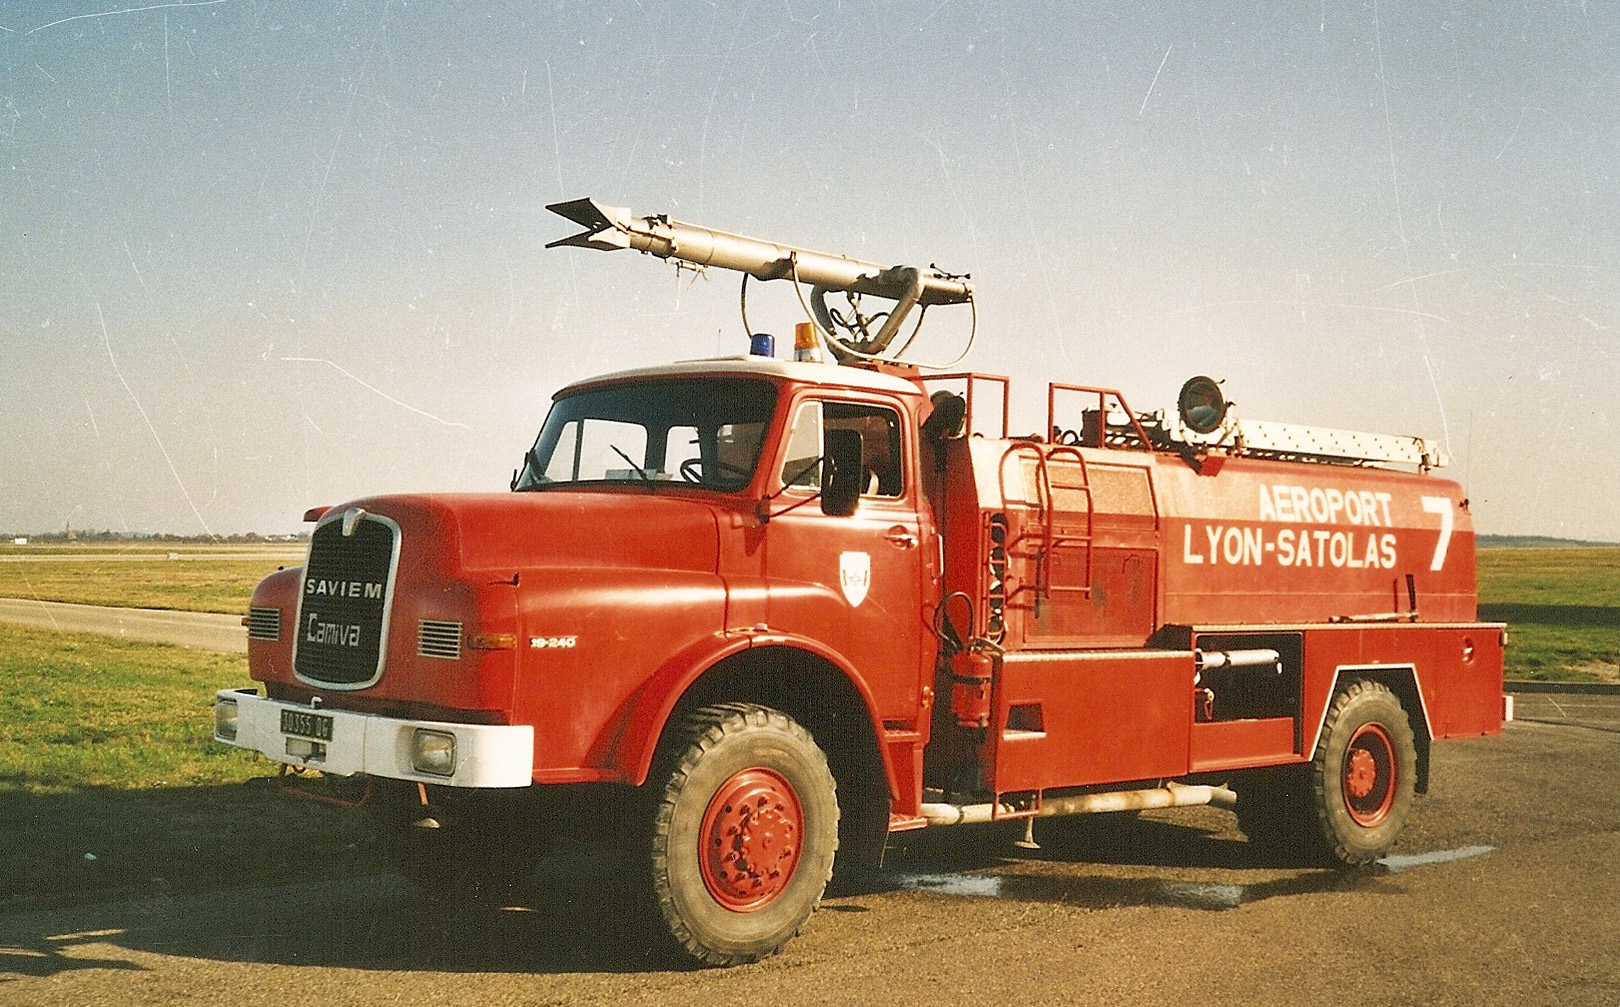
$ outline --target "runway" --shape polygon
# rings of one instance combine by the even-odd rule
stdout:
[[[246,654],[247,639],[240,615],[107,607],[0,597],[0,622],[66,632],[89,632],[146,642],[165,643],[220,652]]]

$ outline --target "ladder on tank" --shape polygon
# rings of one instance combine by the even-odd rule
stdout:
[[[1033,559],[1035,571],[1033,583],[1018,585],[1006,595],[1010,605],[1024,592],[1033,592],[1036,604],[1057,594],[1071,593],[1086,597],[1091,596],[1094,577],[1093,554],[1093,530],[1095,519],[1095,501],[1084,456],[1076,445],[1017,441],[1008,447],[998,464],[1000,497],[1004,504],[1008,501],[1007,472],[1010,462],[1025,483],[1019,495],[1029,504],[1026,461],[1032,459],[1035,478],[1033,509],[1034,533],[1022,532],[1013,536],[1006,544],[1008,555]],[[1057,583],[1051,570],[1059,550],[1083,549],[1084,557],[1083,575],[1078,583]],[[1084,507],[1061,512],[1084,516],[1083,527],[1073,530],[1057,531],[1058,490],[1083,497]],[[1079,482],[1053,482],[1052,460],[1061,457],[1074,463],[1063,467],[1079,474]]]
[[[1048,384],[1047,430],[1050,442],[1022,441],[1012,444],[1002,457],[999,469],[1001,499],[1007,500],[1006,470],[1009,459],[1033,456],[1034,462],[1038,545],[1028,555],[1035,559],[1035,582],[1031,585],[1018,587],[1009,594],[1009,602],[1024,590],[1032,590],[1037,600],[1068,592],[1090,598],[1095,582],[1094,546],[1096,515],[1096,500],[1083,447],[1152,450],[1152,443],[1140,421],[1118,390],[1054,382]],[[1062,430],[1057,421],[1057,405],[1060,392],[1095,397],[1097,408],[1085,410],[1080,431]],[[1059,550],[1084,549],[1083,574],[1078,584],[1058,583],[1051,570]],[[1064,513],[1084,514],[1083,528],[1072,532],[1057,532],[1058,490],[1081,494],[1085,507]],[[1073,465],[1060,464],[1060,470],[1072,468],[1079,476],[1078,484],[1053,480],[1053,460],[1073,458]],[[1110,415],[1124,416],[1123,422],[1109,422]],[[1007,544],[1011,554],[1015,543]]]

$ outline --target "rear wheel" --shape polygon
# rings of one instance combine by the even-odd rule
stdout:
[[[834,782],[824,754],[804,728],[782,712],[749,704],[728,704],[701,709],[687,718],[668,760],[653,814],[649,860],[652,893],[671,937],[689,955],[709,964],[728,965],[755,961],[774,953],[799,932],[818,904],[830,876],[837,845],[838,809]]]
[[[1348,866],[1371,864],[1387,854],[1402,830],[1413,800],[1417,758],[1412,728],[1404,707],[1386,686],[1369,680],[1353,680],[1334,695],[1312,763],[1253,771],[1237,782],[1239,825],[1252,842],[1290,862],[1314,862]]]
[[[1358,679],[1339,692],[1330,706],[1312,767],[1313,798],[1322,835],[1331,858],[1346,865],[1370,864],[1387,854],[1404,826],[1414,795],[1417,756],[1412,728],[1404,708],[1386,685]]]

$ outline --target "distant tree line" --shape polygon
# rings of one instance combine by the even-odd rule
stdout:
[[[143,542],[201,544],[241,544],[304,541],[309,539],[309,532],[290,534],[263,534],[252,532],[223,535],[185,535],[166,533],[124,532],[109,530],[80,530],[75,529],[40,533],[0,533],[0,542],[10,542],[24,537],[31,543],[104,542]]]
[[[1546,536],[1481,534],[1476,536],[1476,543],[1479,548],[1557,548],[1580,547],[1612,547],[1620,543],[1559,538]]]

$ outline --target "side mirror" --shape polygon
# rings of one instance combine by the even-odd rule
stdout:
[[[848,516],[855,511],[866,480],[866,473],[862,463],[862,446],[860,432],[852,430],[826,430],[824,436],[824,463],[822,468],[821,509],[828,516]]]

